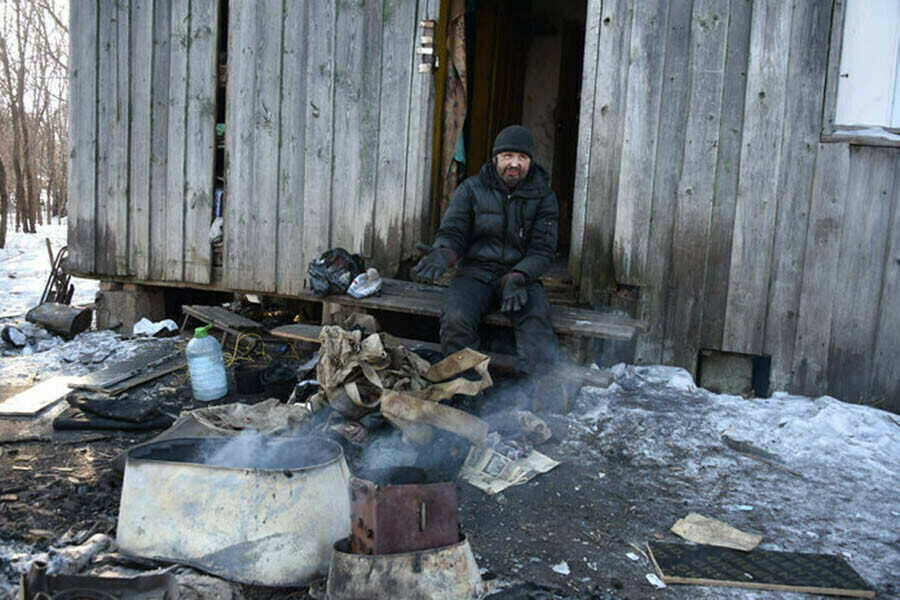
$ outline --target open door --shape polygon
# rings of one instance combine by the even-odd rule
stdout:
[[[493,139],[506,125],[521,123],[533,131],[536,143],[535,161],[551,174],[551,184],[559,200],[560,210],[558,266],[553,275],[565,280],[572,225],[572,208],[576,163],[587,0],[556,2],[552,0],[479,0],[468,3],[465,15],[465,39],[467,82],[467,106],[461,140],[453,139],[448,147],[456,147],[455,156],[466,162],[459,170],[461,176],[473,176],[490,157]],[[447,172],[435,175],[441,180],[436,187],[441,191],[440,213],[445,212],[451,186],[446,185]],[[438,133],[455,135],[445,122]],[[441,106],[439,114],[447,114],[448,106]],[[453,0],[442,0],[445,6],[452,5]]]

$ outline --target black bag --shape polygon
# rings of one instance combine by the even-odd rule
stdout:
[[[311,287],[317,296],[324,296],[332,294],[344,294],[355,277],[366,270],[364,262],[361,256],[357,254],[351,254],[343,248],[333,248],[323,253],[321,257],[309,263],[308,272]]]

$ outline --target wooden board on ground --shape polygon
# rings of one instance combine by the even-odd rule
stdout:
[[[712,546],[690,546],[682,544],[651,542],[648,546],[652,560],[659,576],[667,584],[673,583],[737,587],[749,589],[763,589],[870,598],[876,596],[871,587],[840,557],[830,555],[760,550],[746,552]]]
[[[610,372],[603,370],[577,366],[567,365],[563,369],[567,372],[561,375],[570,376],[584,385],[589,385],[599,387],[607,387],[613,382],[613,377]],[[294,324],[274,328],[271,332],[273,336],[294,340],[318,343],[321,327],[315,325],[299,324]],[[490,359],[490,367],[493,372],[504,374],[516,373],[516,357],[505,354],[484,352]],[[396,341],[411,350],[427,349],[431,351],[440,352],[440,344],[410,339],[393,337]]]
[[[360,299],[356,299],[348,295],[333,295],[322,298],[314,295],[311,290],[305,289],[299,296],[303,299],[330,302],[347,306],[439,317],[442,309],[444,288],[437,286],[384,278],[381,295]],[[611,314],[569,306],[554,306],[552,308],[552,318],[554,329],[561,334],[598,338],[630,340],[638,333],[647,331],[647,323],[622,315]],[[498,312],[493,312],[484,317],[484,323],[493,325],[510,326],[511,322],[508,317]]]
[[[82,378],[73,376],[55,376],[9,398],[0,403],[0,416],[33,416],[61,400],[70,391],[69,384],[79,382]]]
[[[158,343],[152,347],[143,350],[133,357],[121,363],[86,375],[67,387],[85,389],[115,395],[141,384],[184,367],[185,363],[184,353],[170,343]]]
[[[210,323],[219,328],[227,331],[236,330],[245,332],[258,331],[262,331],[264,328],[260,323],[236,314],[223,308],[216,306],[188,305],[183,305],[182,310],[185,314],[193,317],[206,323]]]

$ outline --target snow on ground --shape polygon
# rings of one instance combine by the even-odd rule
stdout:
[[[30,309],[38,304],[51,270],[51,264],[46,245],[46,238],[50,239],[54,255],[67,244],[67,219],[63,218],[61,224],[54,219],[52,224],[37,226],[37,234],[26,234],[15,231],[15,221],[11,220],[8,228],[5,248],[0,249],[0,317],[23,316]],[[92,304],[98,287],[98,281],[72,278],[71,282],[75,287],[72,305]]]
[[[639,367],[622,365],[614,366],[615,381],[608,389],[584,388],[579,398],[576,413],[570,415],[603,441],[597,446],[573,440],[581,460],[600,462],[615,454],[647,474],[648,480],[682,503],[687,508],[763,535],[762,549],[795,552],[841,554],[884,597],[900,597],[900,416],[875,408],[844,403],[831,397],[812,398],[778,393],[766,399],[715,394],[695,386],[689,374],[682,369],[661,366]],[[695,598],[749,598],[792,597],[780,594],[697,587]],[[746,453],[767,459],[768,464],[746,457]]]

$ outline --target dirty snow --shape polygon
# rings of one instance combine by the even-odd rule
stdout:
[[[684,507],[683,514],[673,514],[673,520],[694,510],[764,536],[761,549],[842,554],[883,599],[900,594],[900,417],[878,409],[844,403],[831,397],[811,398],[779,393],[768,399],[715,394],[696,387],[689,373],[679,368],[655,366],[641,367],[620,365],[614,367],[615,382],[608,388],[583,388],[568,421],[597,443],[586,444],[582,436],[572,436],[562,444],[572,450],[564,460],[581,465],[602,479],[609,455],[628,462]],[[146,342],[124,339],[109,331],[89,331],[67,342],[20,323],[30,335],[30,345],[24,349],[6,348],[0,362],[0,382],[11,386],[23,378],[42,380],[57,374],[82,374],[131,357]],[[37,235],[9,233],[7,249],[0,250],[0,315],[21,315],[37,303],[50,269],[44,239],[50,236],[55,251],[65,242],[65,224],[42,227]],[[712,587],[668,586],[664,593],[673,598],[804,598],[808,595]],[[90,302],[96,290],[96,282],[76,280],[75,303]],[[0,535],[0,557],[27,548],[11,548]],[[656,584],[648,565],[641,565],[649,591]],[[767,457],[768,463],[755,460],[733,449],[735,444],[745,452]],[[551,568],[562,575],[570,568],[564,560]],[[672,523],[657,523],[665,531]]]
[[[667,472],[663,480],[669,494],[692,510],[731,523],[751,523],[753,532],[763,534],[762,549],[797,552],[839,554],[883,597],[900,597],[900,416],[874,408],[844,403],[831,397],[812,398],[778,393],[767,399],[715,394],[695,386],[688,372],[678,368],[658,366],[639,367],[620,364],[612,368],[616,380],[608,389],[583,388],[575,416],[580,425],[603,440],[591,446],[575,439],[567,443],[578,449],[579,460],[600,462],[613,453],[654,477],[657,471]],[[790,598],[790,594],[696,587],[692,598]],[[767,458],[767,463],[747,457],[746,453]]]
[[[12,218],[9,223],[5,248],[0,249],[0,317],[23,316],[31,308],[38,304],[51,270],[51,264],[46,245],[46,238],[50,239],[54,256],[67,244],[67,218],[63,218],[60,224],[55,218],[52,224],[37,226],[37,234],[25,234],[15,231],[15,223]],[[98,281],[74,278],[70,281],[75,287],[72,305],[81,305],[92,303],[98,288]]]

